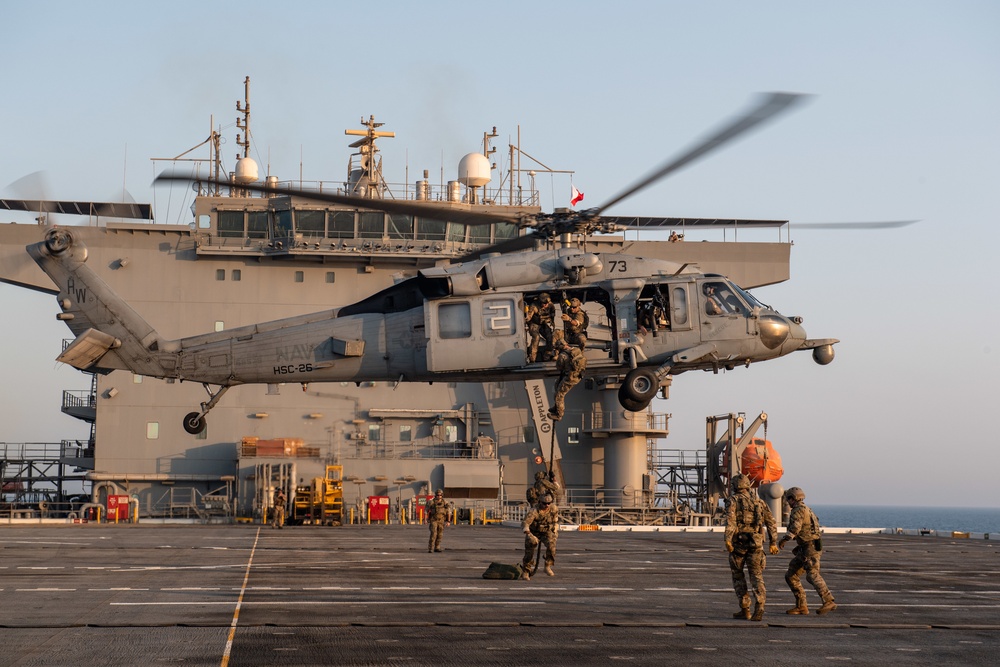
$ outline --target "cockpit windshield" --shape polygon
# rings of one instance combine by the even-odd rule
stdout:
[[[759,307],[768,310],[773,310],[771,307],[761,302],[749,292],[741,288],[734,283],[731,283],[736,292],[749,304],[751,308]]]

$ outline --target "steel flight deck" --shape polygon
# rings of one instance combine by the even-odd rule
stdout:
[[[247,525],[0,526],[0,665],[126,665],[172,663],[191,665],[522,665],[543,661],[552,664],[715,664],[731,660],[765,660],[771,664],[845,662],[856,664],[994,664],[1000,641],[1000,562],[995,541],[869,534],[826,534],[823,572],[840,605],[832,615],[793,617],[783,613],[794,601],[782,578],[790,553],[767,557],[768,604],[762,624],[731,619],[736,605],[721,532],[561,532],[554,578],[540,573],[528,581],[486,581],[480,576],[491,561],[518,563],[523,543],[518,530],[499,526],[456,526],[446,529],[443,553],[428,554],[425,526],[287,527],[283,530]],[[815,610],[819,600],[811,590],[808,597]]]

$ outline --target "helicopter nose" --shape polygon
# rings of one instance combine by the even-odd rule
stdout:
[[[800,324],[794,321],[790,321],[788,340],[794,342],[796,350],[806,341],[807,337],[805,330]]]
[[[791,331],[791,327],[798,326],[785,318],[778,315],[765,315],[759,318],[759,325],[760,341],[769,349],[775,349],[782,345],[789,337]]]

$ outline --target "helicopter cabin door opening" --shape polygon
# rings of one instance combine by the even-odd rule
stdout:
[[[523,313],[517,306],[518,294],[486,294],[462,299],[430,300],[426,302],[427,366],[429,371],[434,372],[512,368],[524,367],[527,358],[523,334],[524,327]]]

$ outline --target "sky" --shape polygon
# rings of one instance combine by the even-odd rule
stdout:
[[[175,190],[151,187],[155,159],[175,156],[204,141],[213,120],[226,138],[222,154],[231,170],[237,153],[235,119],[245,76],[251,77],[253,155],[267,172],[286,178],[342,180],[349,151],[344,131],[372,115],[397,135],[380,143],[388,181],[413,182],[427,168],[433,180],[451,177],[461,155],[480,149],[484,132],[496,126],[500,156],[519,134],[523,151],[563,174],[538,177],[544,210],[568,205],[570,182],[585,193],[585,206],[604,202],[750,104],[758,91],[810,93],[807,104],[610,209],[610,214],[785,219],[792,221],[791,281],[754,292],[786,315],[800,315],[811,338],[840,338],[834,363],[821,367],[806,352],[723,374],[687,373],[674,377],[670,400],[653,406],[672,415],[666,448],[702,449],[707,415],[768,413],[768,435],[783,458],[786,486],[801,486],[815,504],[1000,506],[996,481],[1000,452],[992,419],[1000,392],[1000,308],[988,291],[997,281],[1000,237],[1000,4],[991,1],[775,2],[523,2],[491,3],[386,1],[369,6],[322,2],[31,2],[4,2],[5,37],[0,42],[4,102],[0,107],[0,195],[92,200],[131,198],[155,204],[158,222],[185,223],[187,201]],[[53,361],[68,330],[55,320],[55,298],[0,284],[0,365],[0,442],[48,442],[87,436],[85,425],[59,413],[62,389],[88,389],[88,377]],[[920,220],[916,225],[881,231],[796,231],[795,222]],[[741,231],[740,241],[776,241],[773,230],[761,239]],[[0,223],[32,219],[5,212]]]

